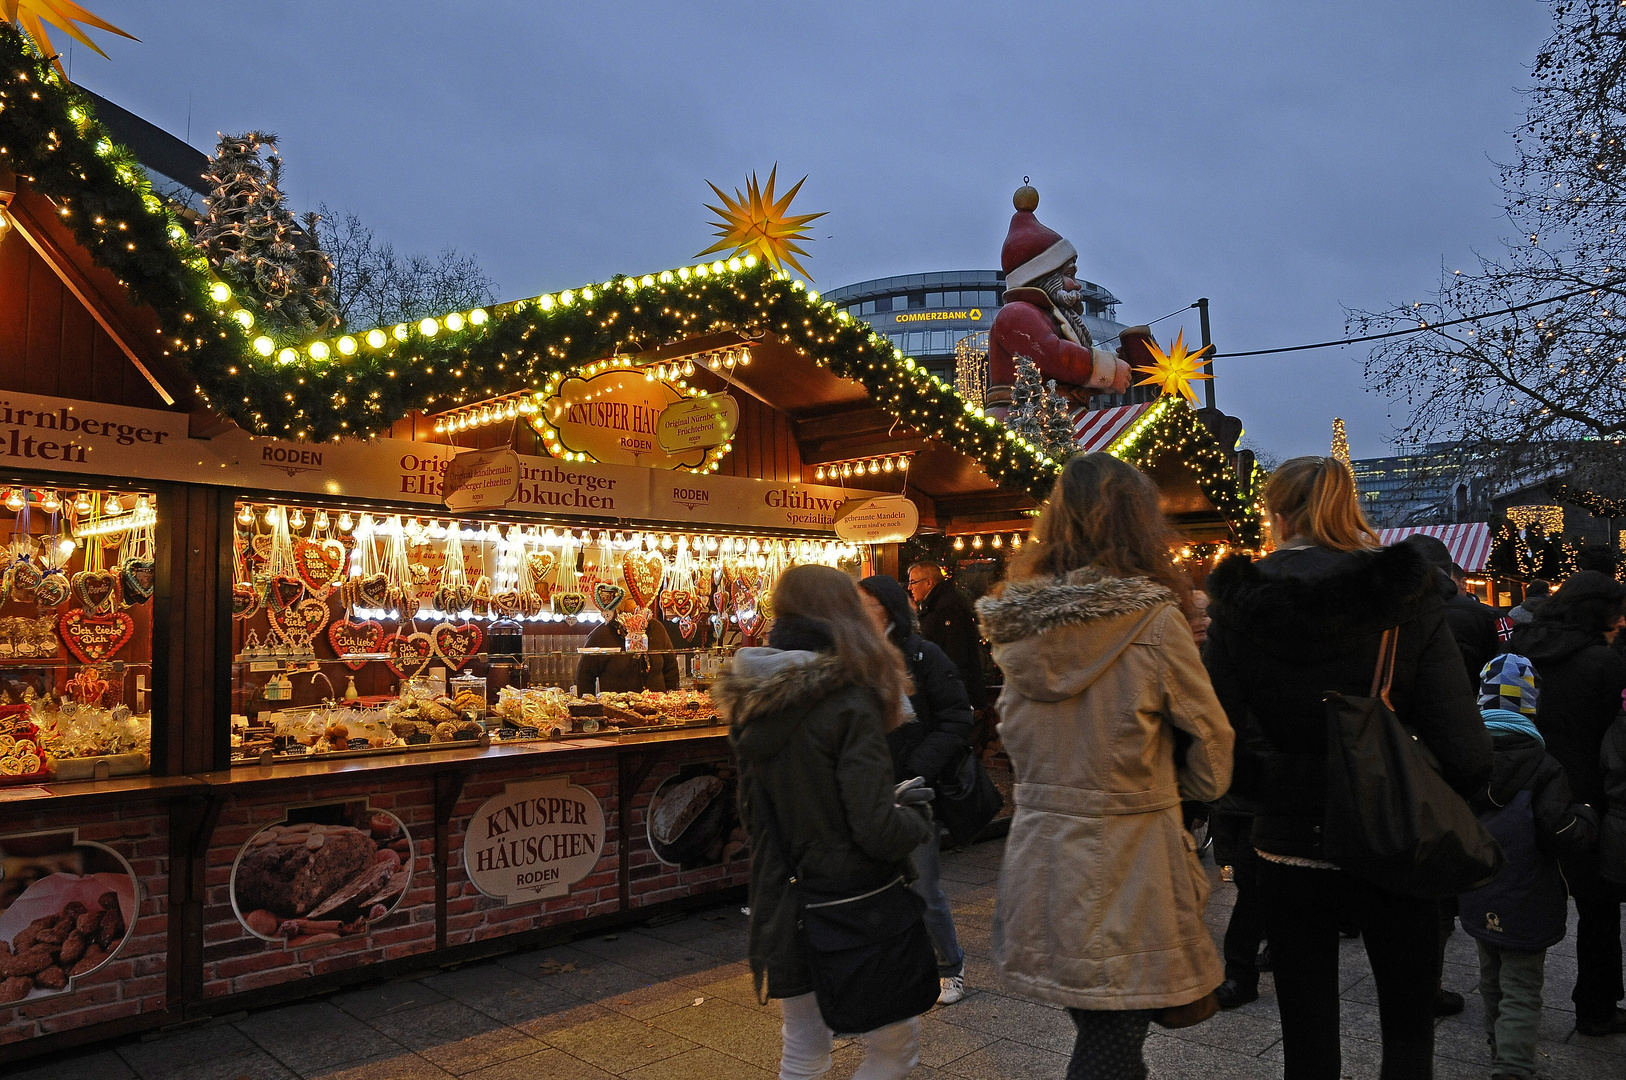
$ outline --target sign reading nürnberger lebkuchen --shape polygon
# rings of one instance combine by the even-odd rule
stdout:
[[[509,783],[502,793],[484,802],[471,818],[463,847],[465,868],[471,881],[482,894],[511,903],[565,895],[571,885],[589,875],[598,861],[603,845],[605,824],[601,805],[588,789],[572,784],[566,776],[547,779]]]

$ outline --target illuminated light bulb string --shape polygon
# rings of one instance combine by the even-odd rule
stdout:
[[[912,458],[912,453],[897,454],[859,458],[817,465],[814,469],[814,479],[820,482],[861,477],[865,475],[874,476],[896,472],[906,474]]]

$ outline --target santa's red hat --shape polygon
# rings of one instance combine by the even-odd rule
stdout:
[[[1007,288],[1016,288],[1030,285],[1059,269],[1078,256],[1073,245],[1037,220],[1033,212],[1038,204],[1038,193],[1032,187],[1025,185],[1014,194],[1013,203],[1016,208],[1000,255]]]

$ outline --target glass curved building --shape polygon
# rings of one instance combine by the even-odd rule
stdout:
[[[997,270],[961,270],[903,275],[873,279],[821,292],[822,299],[830,300],[890,339],[894,345],[938,376],[953,383],[957,346],[963,338],[989,330],[1005,293],[1004,273]],[[1109,347],[1124,326],[1115,320],[1119,300],[1102,285],[1078,279],[1084,293],[1085,321],[1096,344]],[[1147,388],[1133,388],[1128,394],[1101,396],[1091,403],[1097,408],[1145,400]]]

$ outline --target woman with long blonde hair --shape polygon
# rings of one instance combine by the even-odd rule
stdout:
[[[1160,509],[1158,490],[1146,476],[1107,453],[1076,456],[1067,463],[1036,525],[1032,542],[1011,565],[1003,586],[976,606],[1006,682],[999,699],[1000,733],[1015,774],[1015,808],[1001,870],[993,936],[993,962],[1003,981],[1023,997],[1068,1008],[1078,1032],[1067,1080],[1145,1077],[1142,1047],[1151,1021],[1178,1024],[1209,1014],[1223,974],[1215,946],[1202,918],[1210,885],[1182,819],[1181,801],[1214,801],[1227,790],[1233,735],[1204,671],[1186,614],[1194,612],[1189,586],[1169,555],[1174,536]],[[1190,737],[1182,760],[1176,760],[1176,732]]]
[[[792,879],[851,882],[854,897],[902,884],[909,855],[932,834],[928,816],[894,804],[893,764],[886,735],[900,724],[908,683],[903,657],[870,622],[852,578],[831,566],[800,565],[783,572],[773,589],[774,622],[767,647],[738,649],[728,672],[713,692],[740,764],[740,805],[751,839],[749,958],[761,1001],[779,998],[783,1017],[782,1080],[812,1080],[831,1068],[832,1037],[816,997]],[[855,1076],[864,1080],[897,1080],[918,1062],[919,1020],[913,1015],[864,1034],[867,1058]],[[937,996],[936,970],[922,924],[920,934],[929,988],[923,1012]]]
[[[1235,788],[1256,805],[1250,842],[1259,856],[1255,884],[1270,946],[1282,1028],[1286,1080],[1333,1080],[1341,1075],[1338,972],[1340,912],[1356,916],[1376,982],[1382,1036],[1382,1080],[1431,1077],[1439,920],[1435,901],[1395,894],[1341,871],[1322,851],[1321,829],[1326,807],[1327,716],[1322,699],[1330,692],[1363,697],[1371,693],[1383,633],[1398,627],[1398,646],[1390,698],[1400,719],[1433,751],[1453,788],[1469,797],[1483,785],[1491,767],[1491,745],[1461,658],[1445,619],[1433,567],[1419,550],[1405,543],[1384,549],[1362,514],[1351,470],[1335,457],[1300,457],[1280,465],[1267,484],[1265,499],[1277,551],[1258,561],[1238,555],[1224,561],[1209,578],[1211,623],[1204,655],[1216,691],[1239,735]]]

